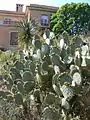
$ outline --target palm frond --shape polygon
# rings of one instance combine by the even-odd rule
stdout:
[[[26,46],[28,47],[26,48],[27,50],[30,45],[32,41],[32,37],[36,34],[36,28],[37,28],[34,22],[35,21],[29,21],[26,19],[21,21],[18,23],[19,30],[18,39],[18,41],[19,45],[24,47]]]

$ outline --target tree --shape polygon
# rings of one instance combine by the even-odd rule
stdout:
[[[86,3],[74,3],[68,4],[68,3],[64,5],[59,8],[56,13],[54,13],[51,17],[51,28],[55,33],[57,36],[64,31],[66,31],[70,34],[68,35],[78,34],[82,34],[87,32],[88,28],[88,21],[90,21],[90,5]]]
[[[35,21],[34,20],[28,21],[28,19],[26,19],[22,21],[18,24],[19,30],[18,38],[18,42],[20,46],[20,47],[25,48],[27,50],[30,44],[31,44],[32,38],[35,34],[36,32],[36,28]]]

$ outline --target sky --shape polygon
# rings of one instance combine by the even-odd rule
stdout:
[[[89,3],[90,5],[90,0],[0,0],[0,10],[8,10],[15,11],[16,9],[16,4],[24,4],[24,11],[25,9],[26,4],[27,5],[34,4],[40,4],[52,6],[60,6],[66,3],[76,2],[74,3],[82,2]]]

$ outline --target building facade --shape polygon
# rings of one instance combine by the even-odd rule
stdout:
[[[16,11],[8,11],[0,10],[0,49],[17,49],[17,44],[18,32],[18,28],[16,27],[16,23],[17,23],[22,20],[24,19],[25,15],[24,11],[23,13],[22,10],[23,5],[21,5],[17,4],[16,7]]]
[[[28,20],[33,19],[38,23],[40,24],[38,25],[42,28],[49,28],[50,26],[50,18],[51,14],[57,11],[58,7],[49,6],[34,4],[30,4],[30,6],[26,6],[25,16],[26,15],[28,19]]]
[[[57,7],[47,6],[42,5],[30,4],[30,6],[26,6],[26,9],[24,13],[23,10],[23,5],[19,4],[17,4],[16,7],[16,11],[8,11],[0,10],[0,49],[18,49],[17,39],[18,37],[18,28],[16,27],[16,23],[20,22],[22,20],[26,17],[29,19],[27,20],[33,19],[40,24],[41,29],[42,28],[46,28],[50,27],[50,15],[58,9]]]

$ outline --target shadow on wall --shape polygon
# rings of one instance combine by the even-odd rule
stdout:
[[[0,50],[5,52],[6,50],[7,52],[7,49],[2,47],[0,47]]]

